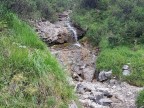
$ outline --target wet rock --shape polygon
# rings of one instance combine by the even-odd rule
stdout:
[[[73,26],[76,28],[78,36],[78,39],[82,39],[85,35],[87,31],[87,29],[84,29],[82,28],[78,25],[74,23]]]
[[[107,71],[109,72],[103,71],[102,70],[99,74],[98,79],[99,77],[99,81],[104,81],[110,78],[112,74],[112,71]]]

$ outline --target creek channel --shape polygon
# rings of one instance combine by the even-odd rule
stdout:
[[[69,17],[69,12],[65,12],[60,14],[59,15],[59,21],[54,24],[51,24],[51,23],[47,21],[43,22],[38,22],[37,26],[36,24],[37,31],[40,36],[46,43],[51,42],[57,43],[61,43],[62,44],[57,44],[49,47],[49,48],[51,52],[57,59],[69,75],[68,80],[69,84],[74,87],[75,92],[79,99],[79,101],[82,105],[83,108],[136,108],[135,101],[136,101],[137,93],[144,88],[142,88],[132,86],[128,84],[125,82],[121,82],[114,78],[108,79],[107,81],[101,82],[97,81],[96,70],[97,72],[96,68],[97,50],[87,41],[82,42],[78,42],[79,35],[76,34],[78,34],[76,28],[73,27]],[[70,37],[71,37],[73,41],[72,43],[68,41]],[[70,105],[70,108],[77,108],[76,106]]]

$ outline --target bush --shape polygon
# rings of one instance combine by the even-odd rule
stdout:
[[[27,18],[31,19],[35,19],[44,18],[54,22],[55,21],[57,20],[56,13],[57,12],[64,11],[64,9],[69,8],[70,8],[68,4],[68,1],[67,0],[63,1],[59,2],[61,1],[56,1],[40,0],[2,0],[2,4],[1,5],[3,4],[8,10],[13,12],[22,17],[23,18],[27,19]]]
[[[144,8],[142,7],[142,3],[144,6],[144,4],[143,0],[136,1],[134,0],[127,1],[123,0],[101,0],[103,1],[95,0],[91,0],[93,1],[87,0],[84,0],[80,1],[80,7],[82,8],[76,8],[76,13],[72,14],[74,15],[74,21],[79,23],[81,27],[83,27],[87,26],[87,27],[89,30],[87,34],[88,36],[89,34],[89,38],[93,38],[91,40],[97,42],[95,43],[100,43],[96,41],[105,36],[110,39],[108,39],[110,44],[109,45],[114,47],[115,45],[128,44],[128,45],[139,44],[143,43],[144,25],[144,13],[143,15]],[[102,31],[100,31],[106,33],[103,35],[99,35],[100,34],[98,29],[99,27],[97,26],[103,26],[105,30]],[[96,27],[90,27],[94,25]],[[109,36],[110,33],[113,36]],[[99,38],[98,36],[99,36],[101,37]],[[93,33],[88,33],[91,32]]]

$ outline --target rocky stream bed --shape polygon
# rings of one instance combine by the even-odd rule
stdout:
[[[78,32],[78,36],[82,36],[86,32],[85,31],[81,29],[79,31],[72,27],[68,18],[69,16],[69,12],[65,12],[59,15],[59,21],[53,24],[48,21],[44,21],[36,22],[35,23],[36,30],[40,36],[40,38],[44,41],[49,44],[49,48],[51,52],[58,60],[63,67],[68,73],[69,74],[68,81],[70,85],[74,87],[75,92],[79,99],[79,101],[82,105],[83,108],[136,108],[135,102],[136,100],[137,94],[140,90],[144,89],[143,88],[132,86],[128,84],[125,82],[121,82],[119,81],[115,78],[110,77],[111,75],[111,71],[107,72],[101,72],[104,74],[96,74],[97,70],[96,68],[96,64],[97,54],[99,49],[97,48],[92,47],[88,42],[83,42],[79,44],[77,40],[78,38],[74,32]],[[74,101],[73,103],[68,106],[71,108],[77,108],[77,106]],[[98,80],[99,77],[99,82]]]

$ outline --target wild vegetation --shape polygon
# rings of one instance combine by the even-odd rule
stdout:
[[[7,10],[15,13],[21,17],[23,19],[48,19],[48,20],[53,22],[57,20],[57,15],[55,15],[59,12],[61,12],[71,7],[71,2],[68,2],[68,0],[1,0],[1,6],[6,7]]]
[[[3,108],[26,108],[31,107],[36,108],[34,107],[45,108],[67,108],[69,103],[74,97],[72,89],[68,84],[66,79],[66,75],[67,75],[63,70],[57,61],[50,53],[47,47],[38,37],[33,29],[26,23],[20,20],[15,14],[11,13],[5,8],[1,6],[2,11],[1,9],[0,14],[1,14],[0,23],[0,77],[0,107]]]
[[[143,0],[131,0],[127,1],[123,0],[101,0],[103,1],[95,0],[82,0],[79,4],[78,6],[79,8],[75,10],[73,16],[73,20],[78,24],[82,26],[80,27],[88,28],[87,37],[88,35],[90,39],[93,40],[93,43],[98,45],[102,38],[102,37],[106,36],[108,39],[109,44],[112,46],[114,46],[122,44],[129,44],[133,45],[134,44],[138,44],[143,43],[144,21],[144,16],[143,12],[144,10],[143,6],[144,4]]]
[[[62,69],[59,65],[54,57],[52,57],[45,44],[40,41],[35,33],[28,24],[20,20],[19,18],[26,20],[29,19],[46,19],[52,22],[57,21],[57,13],[69,9],[73,10],[72,18],[73,22],[85,29],[87,29],[87,33],[86,36],[91,43],[96,46],[100,47],[101,51],[99,54],[97,62],[97,70],[111,70],[112,68],[113,73],[118,79],[126,81],[133,85],[138,86],[144,86],[144,59],[143,55],[144,51],[143,49],[144,35],[144,0],[1,0],[0,3],[0,60],[0,72],[1,70],[0,79],[0,107],[14,108],[25,107],[49,107],[51,108],[56,107],[67,108],[67,105],[70,99],[74,97],[71,89],[68,85],[66,81],[66,77]],[[122,75],[122,66],[126,64],[129,65],[131,69],[131,75],[126,77]],[[143,100],[144,102],[143,91],[138,95],[137,104],[138,108],[144,105]]]
[[[144,1],[142,0],[80,0],[77,5],[77,8],[74,9],[72,17],[74,22],[82,27],[87,29],[87,33],[86,35],[92,44],[97,46],[100,47],[101,51],[99,54],[97,61],[97,68],[99,71],[104,70],[111,70],[112,68],[113,74],[113,75],[117,77],[118,79],[126,81],[133,85],[138,86],[144,86],[144,60],[143,56],[144,50],[143,51],[144,45],[143,46],[144,38]],[[122,68],[125,64],[130,66],[131,70],[131,75],[126,77],[122,75]],[[144,106],[143,100],[144,102],[143,92],[141,92],[137,102],[138,106],[139,107]]]

